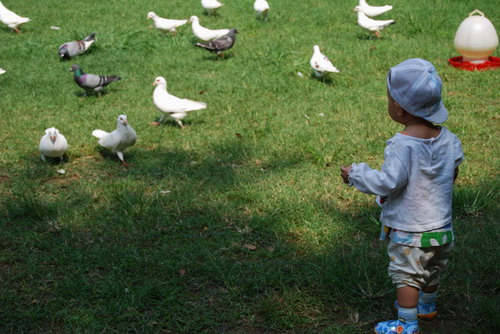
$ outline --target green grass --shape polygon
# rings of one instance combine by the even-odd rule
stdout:
[[[217,17],[204,16],[198,1],[158,1],[152,4],[137,0],[83,1],[3,1],[6,7],[34,20],[22,26],[19,36],[0,26],[0,66],[8,71],[0,77],[0,292],[0,333],[368,333],[376,322],[393,317],[394,290],[387,276],[385,245],[377,241],[379,212],[372,198],[342,184],[338,165],[364,161],[377,168],[382,161],[385,141],[401,128],[387,116],[385,78],[388,68],[410,57],[423,57],[434,63],[444,82],[444,101],[451,115],[445,125],[461,138],[466,156],[455,189],[454,214],[457,243],[440,291],[438,320],[421,324],[426,333],[491,333],[499,331],[498,182],[498,71],[470,72],[455,70],[446,61],[457,54],[452,44],[457,27],[477,7],[500,29],[500,10],[494,1],[398,1],[383,18],[395,18],[398,23],[383,30],[381,40],[372,39],[356,24],[355,1],[272,1],[269,21],[256,21],[251,0],[227,1]],[[161,35],[146,19],[148,10],[172,19],[198,15],[202,25],[212,28],[236,27],[240,32],[236,44],[222,61],[195,46],[190,26],[181,26],[176,37]],[[208,103],[208,109],[189,114],[184,131],[170,122],[155,128],[148,124],[160,116],[152,101],[153,79],[159,75],[166,77],[171,94]],[[139,135],[138,143],[124,152],[131,168],[125,169],[113,155],[102,154],[90,132],[95,129],[113,130],[118,115],[124,113]],[[45,128],[56,126],[69,140],[68,161],[62,165],[41,163],[37,144]],[[77,63],[88,73],[121,75],[124,79],[108,86],[103,97],[82,97],[68,68]],[[341,71],[327,83],[310,78],[309,58],[316,43]],[[94,31],[98,39],[88,53],[68,62],[59,61],[56,48],[65,41],[84,37]],[[55,170],[65,168],[65,176]]]

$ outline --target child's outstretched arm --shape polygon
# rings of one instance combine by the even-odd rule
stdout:
[[[380,171],[371,168],[365,163],[354,163],[350,166],[341,166],[341,176],[344,182],[352,186],[365,193],[381,196],[388,196],[390,193],[406,184],[408,175],[405,165],[392,152],[388,152],[385,157],[385,160]]]

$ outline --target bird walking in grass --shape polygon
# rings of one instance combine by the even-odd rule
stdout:
[[[183,25],[187,23],[189,21],[186,19],[169,19],[163,18],[159,16],[155,13],[153,12],[149,12],[147,16],[147,19],[152,19],[154,24],[155,28],[163,31],[167,31],[172,32],[175,36],[176,32],[176,28]]]
[[[61,45],[58,49],[58,54],[61,59],[65,59],[67,60],[72,58],[83,53],[94,43],[95,39],[95,33],[93,33],[80,40],[67,42]]]
[[[330,73],[338,73],[339,71],[332,63],[328,57],[321,53],[320,49],[318,45],[313,45],[313,54],[310,60],[310,65],[313,70],[316,77],[321,77]]]
[[[365,15],[364,11],[363,11],[362,7],[358,6],[356,6],[353,10],[357,12],[358,18],[358,25],[370,31],[374,32],[378,39],[379,37],[380,39],[380,31],[384,29],[386,27],[390,25],[395,23],[395,21],[391,19],[392,20],[374,20]]]
[[[212,15],[217,15],[217,10],[224,5],[224,4],[220,2],[217,0],[201,0],[201,4],[203,8],[204,8],[206,12]]]
[[[0,68],[0,75],[6,73],[6,72],[7,71],[2,68]]]
[[[92,132],[93,136],[99,139],[98,144],[116,154],[121,161],[124,167],[128,167],[128,165],[124,159],[123,152],[127,148],[132,146],[136,143],[137,135],[135,131],[128,123],[126,115],[119,115],[117,119],[117,127],[113,132],[109,133],[105,131],[97,129]]]
[[[182,99],[168,93],[167,88],[167,83],[165,78],[160,76],[156,78],[153,83],[156,87],[153,94],[153,101],[156,107],[160,110],[161,114],[159,121],[150,123],[153,125],[159,125],[168,117],[173,118],[181,128],[184,128],[182,121],[187,115],[191,111],[204,109],[208,106],[203,102],[199,102],[187,99]]]
[[[392,9],[394,7],[390,5],[380,6],[371,6],[365,1],[367,0],[359,0],[359,7],[361,7],[366,16],[373,17],[380,15]]]
[[[45,135],[41,139],[39,143],[39,150],[41,154],[41,158],[43,162],[47,162],[47,158],[58,158],[63,163],[63,157],[68,148],[68,144],[66,139],[56,128],[52,127],[45,130]]]
[[[113,82],[117,81],[121,79],[121,77],[115,75],[107,76],[84,73],[80,66],[76,65],[73,65],[70,70],[73,72],[75,82],[82,88],[84,89],[86,93],[91,92],[97,92],[99,97],[104,87]]]
[[[31,21],[29,18],[19,16],[19,15],[10,10],[5,7],[1,1],[0,2],[0,21],[4,24],[18,33],[20,33],[18,26],[24,23]]]
[[[269,8],[269,3],[265,0],[255,0],[253,7],[256,13],[256,17],[266,19],[269,13],[270,7]]]
[[[238,33],[237,29],[232,28],[234,29],[230,29],[229,33],[225,35],[207,42],[203,43],[197,43],[196,46],[203,48],[211,52],[215,53],[219,56],[223,56],[224,52],[232,48],[236,40],[236,34]]]
[[[212,30],[204,27],[200,25],[198,16],[191,16],[189,22],[192,23],[192,30],[194,35],[199,39],[205,41],[209,41],[225,35],[229,33],[230,29],[222,29]]]

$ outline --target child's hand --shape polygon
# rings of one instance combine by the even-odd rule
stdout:
[[[342,173],[341,172],[341,176],[343,179],[344,183],[348,184],[349,182],[348,176],[350,169],[351,171],[352,166],[341,166],[340,169]]]

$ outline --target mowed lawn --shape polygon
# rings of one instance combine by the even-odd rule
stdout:
[[[0,26],[0,67],[6,70],[0,81],[0,333],[369,333],[377,322],[394,318],[395,290],[388,279],[385,243],[378,241],[380,212],[373,198],[341,183],[339,165],[362,161],[379,168],[386,140],[402,128],[387,116],[385,76],[389,68],[408,58],[421,57],[433,62],[444,81],[443,96],[450,115],[445,125],[461,139],[466,157],[454,190],[456,247],[441,285],[438,301],[439,318],[420,324],[425,333],[499,333],[499,246],[498,146],[500,97],[499,71],[470,72],[454,69],[446,59],[459,55],[452,44],[458,25],[475,9],[479,9],[500,29],[500,8],[496,1],[392,0],[393,10],[377,18],[397,20],[376,39],[356,24],[355,0],[269,0],[271,10],[268,20],[256,20],[251,0],[226,0],[217,17],[205,15],[198,0],[142,1],[138,0],[2,1],[6,7],[33,20],[21,26],[20,35]],[[239,32],[235,45],[222,59],[193,45],[197,42],[189,24],[180,27],[176,36],[159,32],[146,17],[150,10],[162,17],[179,19],[197,15],[202,25],[212,29],[236,27]],[[185,119],[186,129],[180,129],[171,119],[156,127],[149,124],[161,116],[152,99],[154,78],[165,76],[170,94],[207,103],[207,109],[193,112]],[[138,142],[124,153],[130,168],[124,168],[116,156],[98,147],[93,129],[114,130],[119,114],[125,114],[138,135]],[[70,144],[64,164],[41,162],[38,142],[48,127],[57,127]],[[88,73],[122,76],[122,80],[109,85],[102,96],[83,96],[69,69],[75,63]],[[327,80],[312,79],[309,61],[316,43],[340,71]],[[69,61],[58,60],[57,49],[64,42],[83,38],[94,31],[97,40],[87,53]],[[381,1],[369,1],[373,5],[387,4]]]

